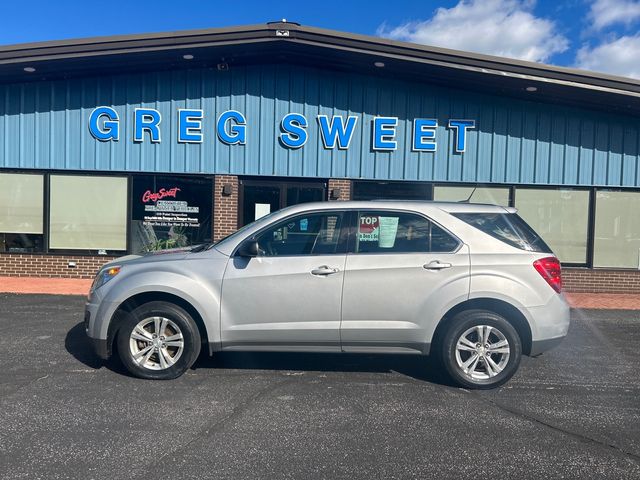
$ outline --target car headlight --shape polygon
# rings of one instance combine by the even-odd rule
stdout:
[[[113,278],[120,272],[121,268],[120,266],[111,266],[101,270],[97,275],[94,280],[90,291],[94,291],[96,290],[105,284]]]

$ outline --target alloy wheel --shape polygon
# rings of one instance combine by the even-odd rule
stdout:
[[[142,367],[151,370],[164,370],[173,366],[183,353],[185,341],[182,332],[175,322],[167,318],[159,316],[144,318],[135,326],[130,335],[129,346],[133,361]]]
[[[493,378],[502,372],[507,365],[511,351],[509,343],[504,334],[495,327],[487,325],[477,325],[468,329],[458,338],[455,348],[455,358],[458,367],[466,377],[473,381],[485,380]]]

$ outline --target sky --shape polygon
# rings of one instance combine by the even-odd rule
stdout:
[[[159,0],[91,0],[34,0],[20,2],[0,1],[0,45],[108,35],[170,31],[255,24],[285,19],[306,25],[377,36],[430,45],[489,54],[632,77],[640,79],[640,0],[486,0],[418,1],[386,0],[346,1],[324,0],[320,2],[299,1]]]

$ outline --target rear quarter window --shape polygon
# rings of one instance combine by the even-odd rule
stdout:
[[[544,253],[552,253],[551,249],[537,233],[520,217],[516,214],[508,213],[454,213],[453,216],[503,242],[519,249],[528,251]]]

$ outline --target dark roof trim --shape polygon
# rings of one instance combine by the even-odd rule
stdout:
[[[602,73],[556,66],[507,58],[422,45],[356,34],[341,34],[336,37],[337,32],[305,26],[304,32],[294,38],[314,43],[320,40],[322,45],[337,48],[355,49],[369,54],[373,53],[394,58],[455,68],[482,73],[521,78],[585,88],[593,88],[604,91],[640,96],[640,81],[632,78],[611,75]],[[307,31],[313,35],[306,35]]]
[[[55,60],[83,56],[98,56],[111,54],[132,53],[143,51],[153,51],[241,43],[248,43],[254,41],[276,40],[274,30],[265,25],[175,32],[87,38],[83,39],[33,43],[0,47],[0,64]]]
[[[593,72],[505,58],[395,41],[377,37],[354,34],[304,26],[289,22],[275,22],[266,24],[238,27],[103,37],[24,44],[0,47],[0,65],[16,65],[33,66],[42,61],[62,61],[66,59],[116,55],[121,54],[255,43],[260,42],[289,42],[323,47],[375,56],[469,71],[483,74],[523,79],[640,98],[640,81],[634,79]]]

